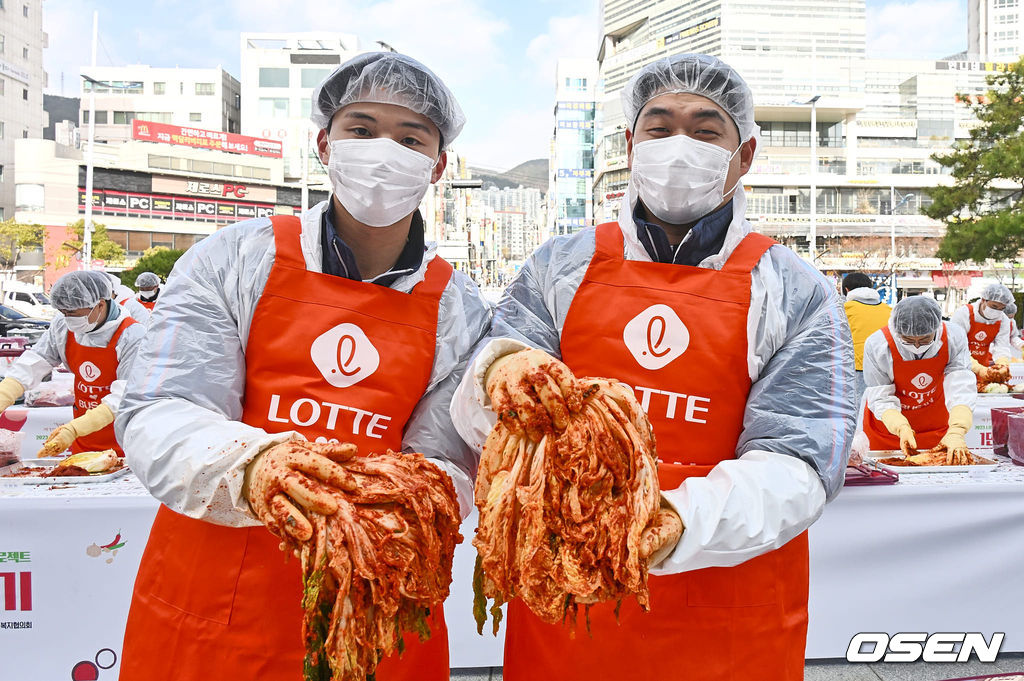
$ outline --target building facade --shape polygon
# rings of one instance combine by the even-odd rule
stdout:
[[[967,138],[975,122],[967,106],[958,101],[958,93],[983,93],[986,76],[1001,68],[1001,64],[953,60],[880,60],[867,58],[864,0],[745,2],[643,2],[623,0],[604,4],[604,38],[600,54],[594,196],[595,223],[616,218],[628,180],[625,131],[620,94],[629,77],[648,62],[672,54],[702,52],[721,57],[747,80],[755,96],[755,119],[760,129],[757,157],[743,181],[748,199],[747,216],[756,228],[809,255],[810,233],[816,234],[816,266],[828,270],[904,267],[924,272],[941,267],[934,255],[945,227],[919,213],[928,203],[927,188],[951,182],[949,174],[930,156],[951,149],[955,141]],[[817,123],[812,131],[812,105]]]
[[[0,220],[12,217],[15,211],[14,172],[16,139],[41,139],[46,125],[43,103],[43,91],[46,86],[46,74],[43,68],[43,49],[47,47],[47,37],[43,30],[43,0],[22,0],[18,2],[0,3]]]
[[[121,143],[132,139],[133,121],[138,120],[161,124],[185,126],[236,134],[240,132],[240,85],[238,80],[220,68],[156,68],[146,65],[81,67],[82,89],[80,122],[82,142],[88,141],[90,99],[95,96],[95,140],[100,143]]]
[[[329,187],[325,173],[315,153],[316,130],[310,121],[312,92],[337,66],[363,51],[355,35],[326,32],[312,33],[241,33],[242,126],[244,134],[279,140],[284,144],[284,173],[290,181],[308,177],[312,185]]]
[[[1024,52],[1024,10],[1021,6],[1021,0],[968,0],[968,41],[967,58],[973,61],[988,62],[1005,62],[1016,61]]]
[[[593,223],[594,150],[596,118],[597,64],[591,60],[579,59],[559,59],[556,69],[556,97],[549,172],[549,232],[556,235],[569,234]]]
[[[127,266],[153,247],[186,249],[224,226],[250,218],[298,214],[301,202],[301,187],[283,183],[283,159],[163,143],[132,140],[122,143],[97,145],[93,187],[93,221],[106,227],[108,237],[125,249]],[[81,267],[79,255],[61,247],[70,237],[69,225],[84,218],[86,202],[86,165],[83,152],[48,140],[19,140],[16,146],[17,220],[46,226],[44,286],[49,286],[63,272]],[[313,191],[311,201],[326,200],[326,193]]]

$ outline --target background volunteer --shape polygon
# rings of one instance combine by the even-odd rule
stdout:
[[[76,386],[82,382],[81,368],[68,360],[69,335],[81,347],[93,349],[109,349],[117,364],[116,376],[86,377],[85,385],[109,386],[109,393],[104,390],[98,404],[93,406],[90,401],[84,402],[76,387],[75,419],[53,431],[40,454],[53,455],[65,451],[77,439],[100,432],[113,423],[124,391],[126,375],[146,332],[141,324],[124,325],[128,317],[125,311],[113,302],[110,281],[105,272],[81,271],[66,274],[55,283],[50,292],[51,304],[62,313],[54,316],[48,329],[34,346],[26,351],[12,364],[0,386],[0,413],[11,406],[25,391],[38,387],[56,366],[64,365],[74,374]],[[110,429],[105,438],[91,438],[95,449],[120,449]],[[113,348],[108,348],[113,338],[120,331]]]
[[[264,525],[282,530],[277,510],[249,499],[246,480],[257,490],[276,475],[300,519],[301,509],[322,512],[316,492],[333,480],[316,472],[334,465],[321,456],[279,445],[318,437],[354,441],[365,454],[383,436],[369,434],[372,406],[391,403],[403,416],[388,425],[383,439],[393,449],[421,452],[451,477],[464,513],[468,513],[477,458],[455,432],[447,407],[474,345],[488,327],[490,310],[472,280],[437,257],[436,244],[425,242],[418,206],[427,188],[445,169],[444,147],[459,134],[465,120],[454,97],[436,76],[415,60],[396,53],[367,53],[342,64],[314,91],[312,120],[319,127],[318,146],[334,189],[332,197],[295,218],[255,219],[227,227],[190,249],[176,264],[160,297],[161,309],[129,384],[117,429],[127,448],[130,466],[162,504],[136,583],[122,662],[122,678],[152,679],[152,657],[171,654],[175,679],[203,679],[221,675],[282,677],[301,674],[301,579],[294,561],[288,563]],[[354,325],[379,354],[379,367],[350,386],[330,382],[313,346],[344,325]],[[407,648],[386,675],[379,666],[377,679],[448,677],[447,639],[437,628],[430,642],[429,671],[406,664],[419,644]],[[208,585],[187,582],[190,569],[229,581],[236,598],[219,610],[199,595]],[[339,403],[310,425],[287,421],[288,405],[298,401]],[[181,552],[197,552],[183,559],[177,555],[178,529],[203,539],[204,547],[185,542]],[[251,405],[273,400],[272,392],[282,393],[279,418]],[[165,555],[189,565],[172,578],[162,574]],[[306,496],[286,484],[299,469],[306,475]],[[341,331],[325,354],[338,366]],[[412,373],[395,375],[405,357],[416,358]],[[363,408],[357,420],[339,405]],[[429,316],[429,335],[413,324]],[[272,622],[265,621],[267,608],[279,610]],[[174,637],[173,652],[159,639]]]
[[[151,312],[155,306],[158,297],[161,282],[159,276],[152,272],[143,272],[136,278],[135,285],[139,291],[137,297],[140,304]]]
[[[854,358],[858,391],[857,394],[858,402],[863,394],[865,386],[863,370],[864,343],[871,334],[887,325],[892,310],[890,306],[882,301],[869,276],[858,271],[847,275],[842,282],[843,295],[847,298],[844,307],[849,322],[854,351]]]
[[[1013,295],[1003,284],[994,283],[986,286],[979,301],[958,308],[951,317],[951,322],[961,327],[967,335],[969,348],[972,358],[971,365],[973,372],[984,379],[988,367],[993,363],[1008,364],[1013,352],[1009,339],[1010,331],[1010,321],[1004,313],[1005,306],[1013,302]]]
[[[125,309],[129,316],[144,325],[148,325],[150,319],[151,313],[149,309],[141,304],[132,290],[123,284],[118,276],[112,273],[106,273],[111,285],[113,298],[119,305]]]
[[[1016,352],[1013,357],[1020,360],[1022,351],[1024,351],[1024,339],[1021,338],[1020,332],[1017,326],[1015,317],[1017,312],[1017,307],[1015,303],[1011,302],[1004,308],[1004,312],[1010,321],[1010,327],[1009,342]]]
[[[935,300],[922,296],[914,296],[902,299],[896,306],[887,327],[898,350],[900,363],[909,363],[907,377],[917,373],[916,364],[924,365],[944,351],[943,327],[946,331],[945,350],[949,356],[944,367],[937,367],[930,377],[942,387],[943,400],[936,404],[934,418],[922,413],[906,395],[920,387],[897,381],[891,344],[883,331],[875,332],[866,342],[864,351],[865,401],[870,414],[898,439],[900,450],[929,449],[941,443],[949,447],[966,447],[964,436],[971,428],[977,396],[976,378],[972,370],[966,335],[958,325],[942,323],[941,309]],[[870,448],[876,450],[893,449],[887,439],[871,432],[871,426],[866,426]]]
[[[808,528],[841,488],[855,422],[853,355],[847,322],[834,287],[790,250],[775,244],[762,255],[749,275],[749,310],[740,331],[746,351],[741,360],[727,368],[752,381],[745,403],[737,446],[704,477],[690,477],[677,489],[663,490],[663,497],[682,519],[685,531],[666,559],[651,567],[652,576],[673,575],[707,568],[736,566],[782,546]],[[676,131],[673,123],[652,123],[661,139],[634,142],[630,180],[618,220],[625,260],[621,268],[637,271],[636,281],[642,286],[641,264],[655,262],[720,271],[751,229],[745,218],[746,200],[736,169],[753,161],[757,137],[752,96],[742,78],[720,60],[704,55],[680,55],[651,63],[634,76],[621,95],[631,134],[641,130],[637,120],[652,100],[667,94],[682,94],[683,108],[707,99],[724,111],[739,132],[739,147],[704,142],[708,118],[721,117],[707,106],[689,120],[691,137]],[[479,451],[495,419],[484,381],[494,360],[527,348],[538,348],[558,358],[568,339],[564,332],[570,309],[595,256],[595,230],[585,230],[575,235],[551,239],[530,256],[497,305],[491,331],[457,392],[452,407],[455,424],[466,441]],[[718,627],[709,622],[705,630],[723,645],[741,636],[749,654],[723,655],[714,646],[685,661],[687,674],[722,664],[727,675],[752,660],[756,628]],[[788,679],[802,677],[803,639],[765,654],[777,661],[784,656]],[[737,594],[726,573],[720,586],[702,589],[692,602],[721,603]],[[644,208],[670,224],[693,224],[677,246],[650,220]],[[678,636],[675,644],[642,643],[650,657],[685,654]],[[699,389],[710,395],[732,383],[728,375],[711,377]],[[718,317],[731,307],[706,297],[702,318]],[[659,438],[659,455],[686,449],[685,441]],[[619,287],[606,300],[612,306],[634,294]],[[691,342],[701,327],[701,319],[687,318]],[[506,680],[510,676],[510,638],[506,638]],[[617,366],[609,363],[599,375],[616,377]],[[574,656],[567,665],[597,663]],[[657,294],[646,288],[643,300],[657,301]],[[515,654],[529,659],[529,649],[517,648]],[[781,568],[798,574],[805,566]],[[685,621],[691,614],[680,612],[673,616]],[[615,656],[616,645],[609,641],[609,655]],[[599,654],[602,664],[615,661]],[[514,617],[507,618],[511,637]]]

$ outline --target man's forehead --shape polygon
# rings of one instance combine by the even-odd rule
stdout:
[[[718,113],[726,120],[730,120],[729,114],[720,106],[712,100],[706,97],[692,93],[664,93],[653,97],[647,101],[641,111],[641,116],[647,115],[652,112],[663,115],[666,109],[671,113],[686,113],[690,114],[708,110]]]
[[[354,102],[338,110],[333,117],[335,121],[346,118],[367,120],[367,121],[395,123],[412,127],[424,127],[433,134],[440,135],[438,126],[426,116],[400,104],[372,102]]]

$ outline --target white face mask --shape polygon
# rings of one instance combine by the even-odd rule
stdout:
[[[671,224],[684,224],[691,223],[712,212],[723,203],[725,195],[739,186],[739,180],[727,193],[725,185],[730,164],[743,145],[731,154],[724,148],[683,135],[675,135],[670,137],[642,141],[634,145],[631,176],[640,198],[653,215]]]
[[[147,302],[156,299],[158,294],[159,290],[155,290],[153,291],[140,291],[140,299]]]
[[[905,342],[902,338],[898,337],[896,339],[898,345],[902,351],[908,354],[915,359],[920,359],[924,356],[937,345],[935,344],[941,341],[937,338],[930,343],[920,347],[916,347],[915,345]]]
[[[68,330],[76,334],[84,334],[93,330],[98,324],[89,321],[89,315],[83,316],[65,317]]]
[[[388,138],[335,140],[331,142],[328,172],[335,195],[348,212],[361,223],[373,227],[390,226],[415,211],[426,192],[436,160],[402,145]]]
[[[996,310],[986,305],[985,304],[984,309],[980,313],[983,318],[991,322],[1000,321],[1004,314],[1003,310]]]

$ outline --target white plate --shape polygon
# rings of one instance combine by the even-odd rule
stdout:
[[[896,466],[880,463],[878,459],[892,458],[896,457],[903,458],[902,452],[896,451],[889,452],[885,451],[875,451],[864,457],[865,461],[887,471],[902,474],[929,473],[973,473],[994,470],[998,465],[996,461],[973,453],[974,457],[982,463],[963,466]]]
[[[24,484],[47,485],[70,484],[88,484],[113,480],[125,474],[129,470],[127,466],[123,466],[113,472],[83,476],[22,477],[8,478],[0,478],[0,484]],[[53,467],[61,459],[57,457],[36,459],[23,459],[22,463],[27,467]]]

